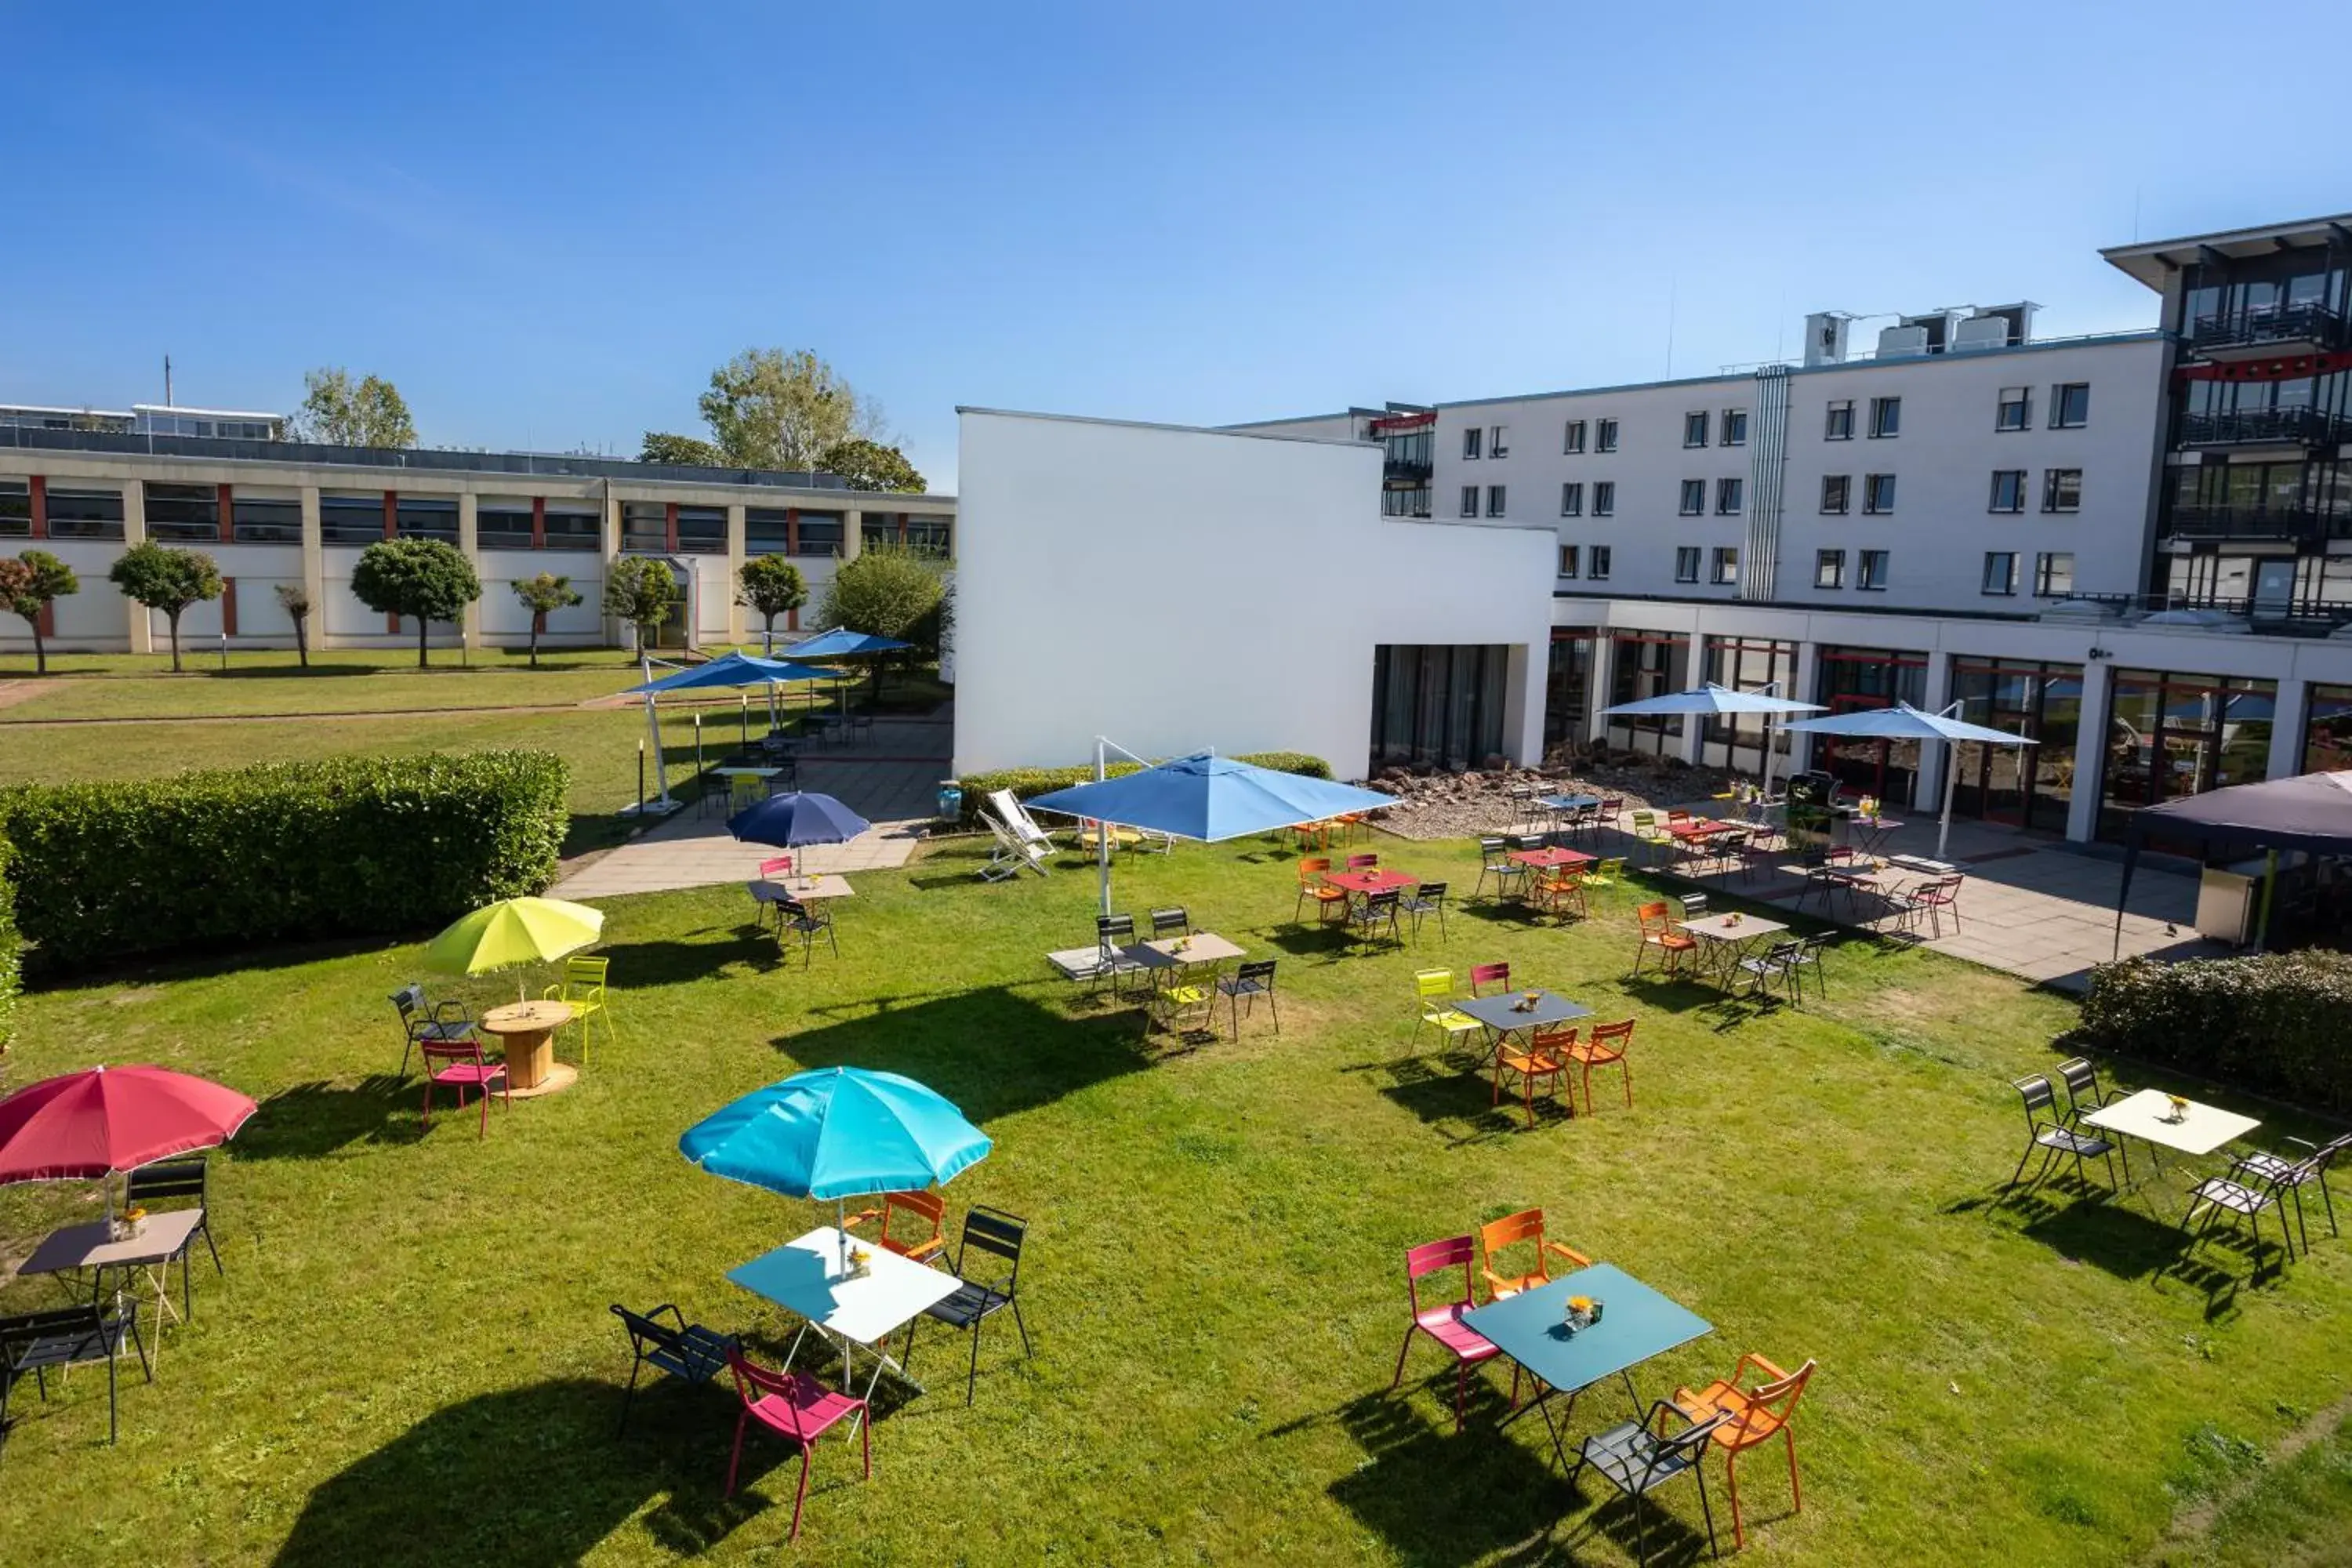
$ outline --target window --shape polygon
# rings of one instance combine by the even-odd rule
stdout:
[[[1738,581],[1738,547],[1717,547],[1713,550],[1711,577],[1714,584],[1725,585],[1736,584]]]
[[[1747,443],[1748,410],[1744,409],[1726,409],[1720,416],[1720,444],[1726,447],[1742,447]]]
[[[1559,560],[1558,574],[1559,577],[1572,579],[1579,575],[1579,547],[1575,545],[1560,545],[1559,549]]]
[[[46,491],[46,511],[48,533],[54,538],[121,540],[124,536],[124,504],[120,488],[70,488],[51,484]],[[382,501],[375,499],[376,536],[382,537]]]
[[[1708,415],[1704,411],[1686,413],[1683,445],[1686,447],[1703,447],[1708,445]]]
[[[2073,592],[2074,553],[2043,552],[2036,556],[2034,593],[2038,595],[2047,597],[2064,597]]]
[[[2090,389],[2087,384],[2061,384],[2053,388],[2050,422],[2051,428],[2077,428],[2087,425]]]
[[[2014,595],[2017,587],[2017,554],[2011,552],[1989,552],[1984,554],[1980,593],[1987,595],[2005,596]]]
[[[1741,511],[1744,499],[1744,481],[1738,478],[1724,478],[1718,479],[1717,485],[1717,512],[1721,515],[1737,515]]]
[[[2025,470],[1996,470],[1992,473],[1988,510],[1996,513],[2020,513],[2023,509]]]
[[[1600,481],[1593,484],[1592,501],[1592,515],[1599,517],[1613,516],[1616,488],[1615,481]]]
[[[1382,491],[1382,515],[1391,517],[1427,518],[1432,515],[1432,489],[1426,483],[1418,485],[1387,487]]]
[[[1704,479],[1685,479],[1681,483],[1679,513],[1685,516],[1700,515],[1704,511],[1706,487]]]
[[[943,557],[950,553],[953,518],[948,514],[909,514],[905,517],[905,542],[910,550],[918,553]]]
[[[509,549],[526,550],[531,548],[533,530],[533,503],[530,497],[484,495],[477,502],[477,543],[480,549]]]
[[[1506,487],[1502,485],[1491,485],[1486,488],[1486,516],[1490,518],[1500,518],[1506,516]]]
[[[1586,450],[1587,434],[1587,423],[1584,419],[1568,420],[1564,425],[1563,453],[1570,455],[1581,454]]]
[[[1488,457],[1498,459],[1507,457],[1508,449],[1508,426],[1497,425],[1491,427],[1488,443]]]
[[[1675,548],[1675,582],[1685,584],[1696,584],[1699,579],[1701,552],[1698,547],[1685,546]]]
[[[825,557],[839,555],[845,544],[845,532],[843,514],[802,510],[797,521],[798,555]]]
[[[622,508],[622,544],[625,552],[658,553],[668,549],[666,504],[658,502],[624,501]]]
[[[1464,460],[1476,460],[1480,458],[1484,432],[1482,427],[1473,426],[1465,429],[1463,433],[1463,447],[1462,456]]]
[[[30,537],[30,489],[29,481],[23,479],[0,479],[0,537]]]
[[[2079,510],[2081,502],[2082,471],[2078,468],[2054,468],[2045,470],[2042,510],[2051,513],[2072,513]]]
[[[229,499],[229,516],[225,520],[236,538],[241,542],[299,543],[301,539],[301,506],[298,490],[272,490],[238,487]]]
[[[1901,398],[1897,396],[1873,398],[1870,407],[1870,436],[1874,438],[1887,438],[1899,436],[1901,420]]]
[[[1850,504],[1851,475],[1829,475],[1822,479],[1820,511],[1826,515],[1843,515],[1848,511]]]
[[[2031,389],[2026,387],[2000,388],[1997,404],[1996,430],[2001,432],[2023,431],[2029,427],[2031,416]]]
[[[604,547],[604,514],[592,503],[550,501],[544,511],[544,547],[551,550],[602,551]]]
[[[1864,510],[1865,514],[1887,514],[1895,510],[1896,477],[1890,474],[1873,474],[1866,476]]]
[[[1612,453],[1617,451],[1619,447],[1619,422],[1612,417],[1597,421],[1595,450],[1601,453]]]
[[[1817,550],[1814,585],[1818,589],[1843,589],[1844,583],[1846,552],[1843,550]]]
[[[1561,489],[1560,515],[1567,517],[1581,516],[1583,507],[1583,484],[1580,482],[1564,482]]]
[[[1862,590],[1883,591],[1887,587],[1889,576],[1889,552],[1883,550],[1862,550],[1859,554],[1857,588]]]
[[[321,539],[324,543],[367,543],[385,538],[384,517],[384,498],[382,492],[342,492],[322,491],[320,498]]]
[[[457,502],[453,499],[400,494],[395,500],[396,531],[399,536],[431,539],[454,544],[457,537]]]
[[[1479,487],[1475,485],[1465,485],[1461,488],[1460,498],[1460,517],[1474,520],[1478,514]]]
[[[1611,574],[1612,550],[1612,546],[1596,544],[1588,549],[1587,576],[1591,580],[1606,580]]]
[[[1833,401],[1828,404],[1825,417],[1824,438],[1828,440],[1851,440],[1854,433],[1854,405],[1851,399]]]
[[[682,552],[723,553],[727,547],[727,518],[723,508],[680,505],[677,512],[677,548]]]
[[[209,484],[177,484],[149,481],[144,489],[149,536],[160,542],[218,542],[219,534],[218,487]]]

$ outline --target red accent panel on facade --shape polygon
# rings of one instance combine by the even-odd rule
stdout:
[[[898,512],[898,542],[903,546],[907,542],[909,514],[905,512]]]
[[[224,577],[221,604],[222,628],[225,636],[233,637],[238,635],[237,609],[237,579],[234,577]],[[226,490],[229,488],[223,485],[222,489]]]
[[[387,489],[383,494],[383,526],[384,538],[391,539],[396,536],[397,527],[397,491]],[[397,631],[396,620],[392,629]]]
[[[222,483],[217,486],[217,505],[220,539],[225,542],[233,542],[235,539],[234,487],[231,483]]]
[[[531,548],[537,550],[545,549],[546,498],[534,496],[532,504]]]
[[[665,504],[666,549],[675,553],[678,548],[678,504],[673,501]]]
[[[2301,355],[2225,363],[2199,363],[2180,368],[2177,374],[2182,381],[2207,380],[2259,382],[2303,378],[2352,369],[2352,353],[2338,353]]]
[[[788,630],[796,631],[800,629],[799,616],[800,609],[796,606],[787,610],[787,623]]]
[[[47,539],[47,521],[46,511],[46,477],[34,474],[28,479],[31,538],[37,540]]]
[[[1374,419],[1369,423],[1370,431],[1374,436],[1385,436],[1434,426],[1436,419],[1434,412],[1396,415]]]
[[[41,637],[45,638],[54,637],[56,634],[55,616],[55,606],[53,603],[44,603],[39,607],[36,616],[36,622]]]
[[[535,636],[544,634],[546,627],[546,611],[534,612],[532,626],[532,631]]]
[[[396,614],[386,613],[386,629],[388,634],[396,635],[400,632],[400,618]]]

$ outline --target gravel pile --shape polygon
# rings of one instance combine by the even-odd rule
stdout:
[[[1545,795],[1588,794],[1622,798],[1627,810],[1682,805],[1730,788],[1730,775],[1717,769],[1687,766],[1679,760],[1596,746],[1570,752],[1557,748],[1542,768],[1518,768],[1501,757],[1489,757],[1487,768],[1458,773],[1391,767],[1367,782],[1367,787],[1396,796],[1399,804],[1373,814],[1381,828],[1411,839],[1464,837],[1506,831],[1514,822],[1509,791],[1516,786],[1534,784]]]

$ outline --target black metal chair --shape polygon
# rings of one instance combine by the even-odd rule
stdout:
[[[1821,957],[1832,940],[1832,932],[1819,932],[1801,938],[1799,950],[1790,962],[1790,979],[1798,1004],[1801,1006],[1803,993],[1803,976],[1810,971],[1815,987],[1826,997],[1825,969]]]
[[[428,1005],[421,983],[411,983],[388,997],[398,1012],[405,1037],[400,1076],[406,1077],[410,1055],[422,1040],[454,1041],[473,1038],[474,1022],[464,1004],[451,999]]]
[[[1350,922],[1356,929],[1361,940],[1369,944],[1381,928],[1385,927],[1389,940],[1395,942],[1402,940],[1398,925],[1402,889],[1391,887],[1368,894],[1354,905],[1350,914]]]
[[[1139,972],[1141,966],[1125,955],[1123,949],[1134,943],[1137,934],[1132,915],[1097,916],[1097,962],[1092,979],[1095,989],[1108,982],[1114,996],[1121,994],[1123,977]]]
[[[2078,1178],[2087,1181],[2084,1165],[2085,1157],[2101,1157],[2106,1159],[2111,1186],[2119,1191],[2112,1158],[2116,1144],[2105,1137],[2078,1131],[2067,1126],[2056,1105],[2053,1089],[2047,1077],[2036,1074],[2013,1081],[2013,1086],[2021,1096],[2030,1131],[2030,1142],[2008,1186],[2017,1185],[2027,1162],[2037,1148],[2043,1150],[2043,1162],[2030,1187],[2046,1178],[2052,1163],[2060,1154],[2072,1154],[2077,1166]],[[2048,1112],[2050,1120],[2043,1121],[2042,1112]]]
[[[1703,918],[1708,914],[1708,895],[1703,891],[1678,895],[1684,920],[1692,921]]]
[[[2078,1057],[2060,1063],[2055,1070],[2067,1093],[2074,1119],[2078,1121],[2084,1116],[2110,1103],[2118,1097],[2116,1092],[2102,1089],[2098,1082],[2095,1067],[2085,1058]]]
[[[1769,996],[1771,984],[1777,981],[1796,1001],[1797,973],[1796,965],[1803,945],[1802,939],[1775,941],[1763,953],[1741,958],[1738,964],[1738,971],[1748,977],[1748,994]]]
[[[0,1318],[0,1438],[8,1427],[7,1405],[14,1384],[28,1373],[34,1375],[42,1399],[47,1401],[46,1371],[53,1367],[62,1370],[75,1363],[104,1360],[109,1375],[110,1444],[116,1442],[119,1433],[118,1359],[126,1337],[137,1352],[147,1382],[152,1383],[152,1371],[138,1329],[136,1306],[122,1306],[120,1297],[112,1312],[93,1304]]]
[[[2260,1176],[2251,1167],[2247,1157],[2242,1156],[2231,1163],[2228,1175],[2201,1180],[2192,1191],[2190,1205],[2182,1223],[2184,1231],[2190,1229],[2201,1213],[2205,1223],[2196,1226],[2193,1241],[2201,1241],[2224,1213],[2245,1221],[2252,1236],[2252,1254],[2258,1258],[2262,1248],[2261,1216],[2265,1209],[2277,1210],[2284,1250],[2289,1261],[2294,1258],[2294,1237],[2287,1224],[2284,1194],[2288,1190],[2282,1180]]]
[[[2318,1145],[2290,1134],[2285,1141],[2308,1152],[2300,1160],[2266,1152],[2254,1152],[2241,1156],[2239,1163],[2251,1175],[2293,1195],[2305,1253],[2311,1251],[2300,1194],[2304,1187],[2316,1183],[2321,1192],[2331,1236],[2339,1236],[2326,1179],[2326,1171],[2338,1156],[2352,1149],[2352,1132]]]
[[[1654,1401],[1646,1420],[1628,1421],[1586,1438],[1568,1476],[1571,1483],[1589,1466],[1632,1500],[1637,1534],[1637,1561],[1646,1564],[1646,1518],[1642,1504],[1658,1489],[1686,1473],[1695,1477],[1699,1490],[1710,1555],[1718,1554],[1704,1479],[1704,1464],[1715,1429],[1731,1418],[1723,1412],[1694,1424],[1689,1415],[1667,1401]],[[1684,1422],[1684,1430],[1665,1436],[1665,1417]]]
[[[1441,926],[1441,940],[1446,940],[1450,933],[1446,931],[1444,907],[1448,886],[1444,881],[1421,883],[1398,903],[1400,911],[1412,919],[1413,942],[1417,944],[1422,923],[1426,917],[1434,913]]]
[[[729,1352],[741,1352],[740,1341],[734,1335],[722,1335],[698,1323],[688,1324],[676,1305],[665,1303],[641,1315],[614,1303],[610,1308],[629,1334],[634,1361],[617,1430],[625,1433],[634,1400],[634,1393],[643,1370],[649,1364],[658,1373],[689,1384],[707,1384],[728,1366]],[[672,1321],[660,1321],[665,1313]]]
[[[1508,898],[1514,883],[1527,874],[1528,868],[1508,859],[1509,846],[1506,838],[1498,836],[1480,837],[1481,870],[1477,883],[1474,887],[1474,898],[1483,896],[1487,879],[1491,876],[1496,883],[1496,899]]]
[[[1151,939],[1156,941],[1173,935],[1184,935],[1192,933],[1192,926],[1187,910],[1180,907],[1150,910],[1148,916]]]
[[[125,1206],[151,1207],[194,1197],[198,1216],[194,1228],[176,1257],[183,1269],[184,1312],[192,1319],[193,1310],[187,1260],[195,1237],[202,1236],[215,1265],[216,1275],[225,1277],[225,1268],[209,1227],[208,1164],[205,1155],[198,1154],[191,1158],[167,1160],[132,1170],[126,1177]]]
[[[821,934],[827,942],[834,956],[839,957],[834,917],[828,905],[823,902],[808,903],[787,899],[778,905],[780,945],[787,931],[797,935],[803,949],[803,967],[807,969],[813,962],[814,943]]]
[[[1245,1001],[1250,1012],[1254,1013],[1255,1000],[1261,995],[1268,1001],[1276,1035],[1279,1035],[1278,1007],[1276,1001],[1276,960],[1244,961],[1234,974],[1220,976],[1216,983],[1216,994],[1228,999],[1233,1009],[1233,1034],[1237,1041]]]
[[[992,1207],[975,1205],[966,1215],[953,1271],[962,1281],[955,1292],[924,1311],[923,1315],[971,1333],[972,1344],[967,1392],[968,1407],[974,1400],[982,1325],[997,1312],[1010,1308],[1021,1336],[1024,1358],[1034,1356],[1017,1303],[1017,1280],[1028,1222]],[[1010,1263],[1010,1270],[1001,1280],[992,1283],[973,1280],[966,1259],[975,1250]],[[900,1357],[901,1368],[911,1369],[911,1349],[919,1319],[908,1323],[907,1340]]]

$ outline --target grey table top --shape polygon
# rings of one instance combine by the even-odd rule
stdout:
[[[1524,988],[1490,996],[1461,999],[1449,1004],[1453,1008],[1498,1031],[1514,1031],[1545,1026],[1591,1016],[1592,1009],[1553,992],[1540,991],[1534,1010],[1521,1012],[1513,1010],[1525,997]]]
[[[185,1246],[204,1214],[198,1207],[150,1215],[139,1234],[124,1241],[110,1240],[106,1222],[100,1221],[62,1227],[47,1236],[18,1270],[24,1274],[47,1273],[79,1268],[153,1265],[171,1259]]]

